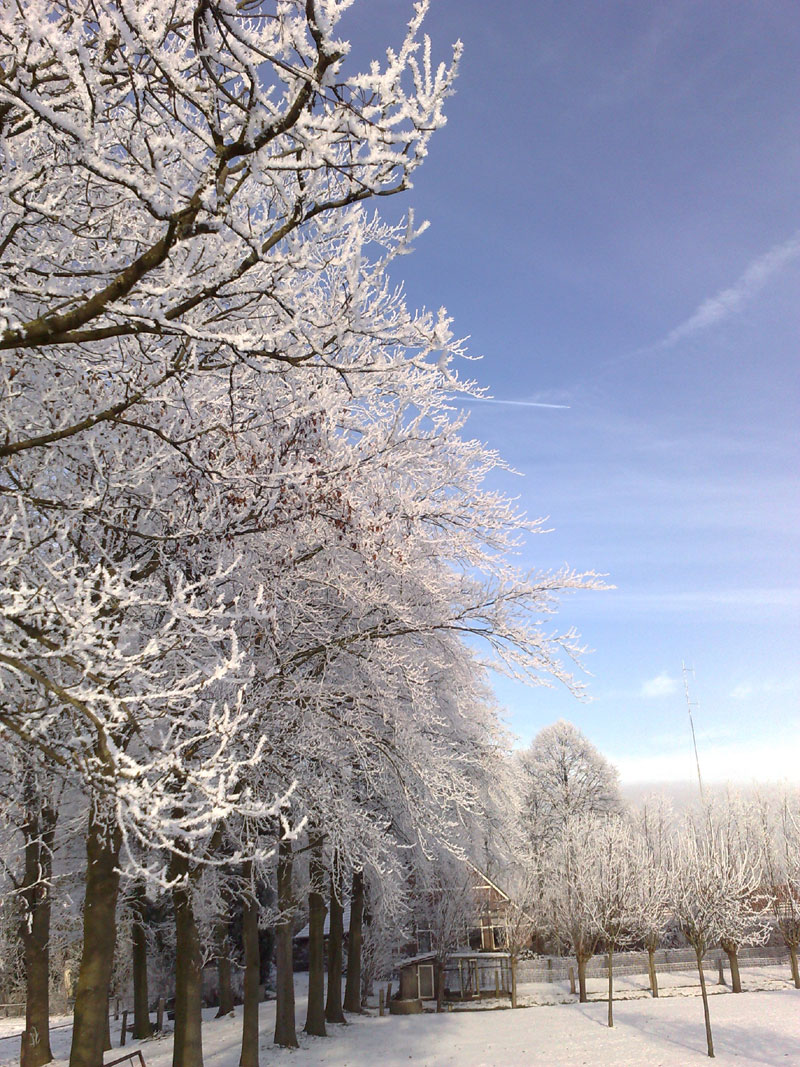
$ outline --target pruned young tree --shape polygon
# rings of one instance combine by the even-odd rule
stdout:
[[[595,925],[606,947],[608,971],[608,1026],[613,1028],[613,959],[615,951],[632,943],[636,937],[634,902],[637,878],[640,872],[637,866],[631,825],[627,820],[613,816],[595,816],[592,820],[594,824],[594,846],[595,861],[588,879],[588,899],[594,915]]]
[[[707,949],[735,930],[737,943],[759,943],[767,938],[769,931],[769,916],[764,907],[759,866],[750,862],[747,854],[732,854],[726,841],[706,818],[697,823],[687,820],[674,843],[670,864],[671,900],[674,916],[687,940],[695,951],[703,1003],[708,1056],[715,1057],[703,963]]]
[[[648,968],[652,997],[657,998],[659,994],[655,955],[672,918],[669,859],[672,840],[674,817],[668,802],[662,796],[647,799],[635,822],[633,848],[633,861],[636,871],[629,903],[633,926],[648,953]]]
[[[763,890],[769,901],[774,921],[789,951],[792,980],[796,989],[800,989],[800,967],[797,962],[800,949],[800,798],[796,790],[786,789],[773,798],[763,794],[757,796],[753,814],[753,848],[760,858],[764,881]]]
[[[584,1004],[587,1000],[586,965],[595,953],[602,934],[598,922],[592,878],[597,860],[596,844],[597,816],[574,814],[565,819],[558,834],[548,848],[544,858],[545,884],[544,908],[547,919],[547,926],[561,944],[566,945],[576,957],[579,986],[579,1001]]]

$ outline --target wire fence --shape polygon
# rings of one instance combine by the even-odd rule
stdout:
[[[517,980],[521,983],[535,983],[564,981],[568,979],[570,969],[576,969],[575,957],[558,957],[550,956],[518,961]],[[788,950],[782,946],[741,947],[738,954],[740,968],[789,964]],[[695,953],[692,948],[658,949],[655,954],[656,972],[667,973],[695,970],[697,966]],[[613,963],[614,974],[618,976],[648,973],[649,965],[647,951],[615,953]],[[586,974],[588,978],[608,978],[608,958],[606,954],[600,954],[587,961]],[[704,970],[717,972],[720,964],[727,967],[728,957],[721,948],[714,948],[707,951],[703,961]]]

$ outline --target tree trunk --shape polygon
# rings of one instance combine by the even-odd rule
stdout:
[[[657,999],[659,995],[657,973],[655,959],[655,948],[651,947],[648,947],[648,963],[652,996]]]
[[[444,986],[444,960],[438,957],[435,962],[436,986],[436,1012],[440,1014],[443,1010]]]
[[[150,1022],[147,965],[147,938],[145,924],[147,906],[145,888],[141,881],[137,881],[131,891],[130,904],[133,917],[132,930],[132,955],[134,1015],[133,1038],[139,1040],[149,1039],[152,1035],[152,1027]]]
[[[304,1029],[306,1033],[318,1036],[326,1036],[325,1017],[324,932],[324,922],[327,909],[323,893],[325,875],[322,856],[322,838],[317,836],[311,841],[309,909],[309,970],[307,1015]]]
[[[709,1009],[705,978],[703,968],[703,955],[698,948],[695,949],[700,981],[703,1004],[706,1033],[708,1057],[714,1058],[714,1052]]]
[[[245,880],[251,882],[250,891],[245,893],[243,905],[242,935],[245,966],[242,1041],[239,1067],[259,1067],[259,1007],[260,953],[258,919],[258,904],[252,870],[252,863],[247,862],[245,869]]]
[[[110,1021],[110,997],[107,997],[106,1002],[105,1023],[103,1049],[104,1052],[112,1049],[112,1045]]]
[[[353,871],[350,913],[350,923],[348,941],[348,957],[344,1004],[344,1010],[355,1013],[361,1013],[361,981],[362,927],[364,907],[364,884],[363,871]]]
[[[49,945],[51,905],[52,852],[57,815],[36,789],[31,775],[27,775],[23,786],[26,805],[26,820],[23,830],[25,843],[24,850],[25,867],[22,894],[25,910],[21,928],[26,980],[26,1023],[21,1045],[21,1067],[41,1067],[53,1059],[49,1039]]]
[[[277,873],[277,902],[281,917],[275,928],[276,952],[276,1015],[274,1041],[277,1045],[294,1048],[298,1047],[295,1024],[295,1010],[293,968],[292,921],[293,909],[292,886],[292,842],[282,837],[279,843]],[[283,830],[279,824],[279,834]]]
[[[721,942],[721,946],[727,955],[731,972],[731,987],[733,993],[741,993],[742,991],[738,958],[738,950],[737,946],[734,942],[723,939]]]
[[[234,1008],[228,935],[229,923],[227,917],[220,916],[215,925],[215,940],[218,990],[218,1008],[215,1018],[219,1019],[233,1014]]]
[[[797,945],[793,943],[788,943],[790,958],[791,972],[795,988],[800,989],[800,969],[798,966],[798,958]]]
[[[345,1023],[345,1019],[342,1008],[342,992],[341,987],[343,943],[343,913],[342,896],[340,880],[332,872],[330,882],[330,914],[328,948],[328,978],[325,1017],[328,1023]]]
[[[614,1024],[613,1021],[613,946],[609,944],[608,951],[608,1027],[612,1028]]]
[[[175,855],[171,861],[169,874],[170,880],[180,879],[172,891],[176,931],[175,988],[175,1030],[173,1052],[173,1067],[203,1067],[202,1034],[202,952],[194,915],[191,878],[188,858]]]
[[[511,989],[511,1005],[512,1009],[517,1008],[517,958],[515,953],[512,953],[510,959]]]
[[[588,1001],[586,986],[586,964],[589,958],[579,953],[576,957],[577,961],[579,986],[579,1003],[585,1003]]]
[[[101,1067],[108,1022],[108,997],[116,932],[116,906],[119,887],[118,859],[121,840],[120,832],[115,825],[105,825],[113,821],[113,815],[109,813],[106,821],[97,809],[100,799],[92,798],[86,846],[87,855],[86,886],[83,915],[83,945],[75,998],[73,1031],[69,1067]]]

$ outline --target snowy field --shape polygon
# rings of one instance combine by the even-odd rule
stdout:
[[[517,1010],[463,1011],[400,1017],[353,1017],[347,1026],[329,1027],[330,1038],[310,1038],[298,1031],[300,1051],[276,1049],[270,1041],[274,1018],[274,1002],[261,1005],[263,1067],[399,1067],[411,1064],[433,1067],[573,1067],[590,1064],[596,1067],[678,1067],[707,1062],[702,1006],[696,986],[688,985],[688,975],[671,975],[665,980],[665,996],[656,1001],[643,995],[644,977],[634,976],[620,981],[621,1002],[615,1006],[615,1028],[605,1026],[607,1003],[598,999],[581,1006],[559,984],[523,987],[525,1001],[539,1005]],[[765,968],[743,974],[745,986],[783,985],[733,996],[725,988],[712,986],[711,1010],[717,1065],[783,1067],[800,1065],[800,992],[789,988],[782,972]],[[240,1017],[214,1021],[211,1009],[204,1028],[205,1067],[238,1067]],[[154,1041],[134,1043],[106,1054],[107,1063],[133,1048],[141,1048],[148,1067],[171,1067],[172,1041],[168,1035]],[[18,1064],[20,1020],[0,1020],[0,1067]],[[67,1064],[70,1030],[68,1019],[53,1019],[52,1045],[58,1067]],[[297,1019],[300,1028],[306,1009],[298,974]],[[590,996],[599,997],[600,979],[590,983]],[[118,1025],[112,1024],[112,1037],[118,1042]],[[563,995],[570,1003],[552,1002]]]

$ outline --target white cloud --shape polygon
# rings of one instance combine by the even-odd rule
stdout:
[[[665,672],[663,672],[654,678],[646,681],[642,684],[640,695],[646,698],[657,698],[670,695],[676,692],[678,688],[678,681]]]
[[[732,690],[730,694],[731,698],[738,701],[748,700],[755,692],[753,685],[745,683],[741,683]]]
[[[800,233],[796,233],[787,241],[774,247],[751,262],[734,284],[702,302],[688,319],[676,327],[656,347],[666,348],[720,322],[739,311],[742,306],[762,289],[772,277],[800,255]]]
[[[698,746],[703,783],[735,782],[745,784],[754,780],[763,782],[787,780],[793,782],[800,780],[800,739],[800,731],[776,744],[772,742],[742,741],[713,744],[707,742]],[[619,770],[623,783],[696,782],[697,771],[691,741],[688,735],[682,750],[649,755],[637,755],[621,756],[609,753],[609,758]]]

